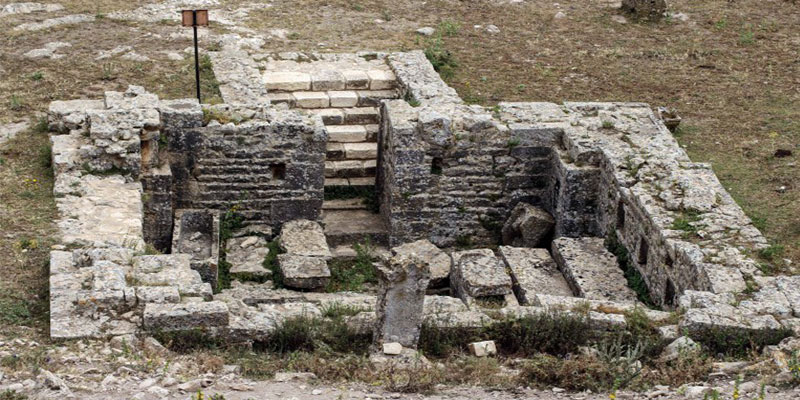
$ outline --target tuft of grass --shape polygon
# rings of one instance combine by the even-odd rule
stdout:
[[[422,103],[412,95],[411,92],[406,92],[404,96],[404,99],[410,106],[415,107],[419,107]]]
[[[605,120],[603,122],[602,120],[602,125],[601,125],[603,129],[614,129],[615,125],[613,121]]]
[[[452,52],[445,48],[441,36],[437,36],[429,40],[424,50],[424,53],[426,57],[431,63],[434,68],[444,80],[449,80],[453,78],[458,65],[455,57]]]
[[[345,304],[338,302],[334,302],[326,305],[321,308],[321,312],[323,317],[330,318],[337,318],[347,316],[354,316],[362,312],[369,311],[371,310],[369,308]]]
[[[27,400],[28,398],[27,396],[14,390],[12,390],[8,389],[0,393],[0,400]]]
[[[377,283],[377,275],[373,263],[377,260],[374,254],[374,250],[368,238],[361,244],[354,244],[354,248],[356,252],[356,258],[353,260],[333,260],[329,265],[331,272],[331,277],[326,289],[327,292],[351,291],[359,292],[364,290],[364,285]]]
[[[22,300],[10,298],[0,298],[0,322],[7,325],[28,325],[31,321],[32,315],[26,302]]]
[[[692,339],[706,347],[708,351],[714,354],[735,358],[745,358],[755,353],[760,353],[765,346],[778,344],[782,340],[792,335],[792,330],[787,328],[774,329],[766,329],[750,331],[734,328],[718,327],[709,327],[696,332],[690,332],[689,335]]]
[[[446,36],[451,36],[449,37],[457,36],[461,28],[460,24],[450,19],[446,19],[440,22],[438,32],[440,32]]]
[[[281,249],[277,238],[268,243],[268,248],[269,250],[262,264],[264,268],[271,271],[272,280],[275,288],[284,288],[282,274],[277,261],[278,254],[284,253]]]
[[[15,94],[12,94],[9,99],[8,106],[12,111],[19,111],[24,109],[25,105],[23,101],[20,97]]]
[[[684,210],[680,215],[675,218],[670,229],[683,231],[682,237],[685,239],[696,237],[699,229],[696,223],[702,219],[700,211],[695,210]]]
[[[637,295],[639,301],[652,308],[657,308],[657,304],[653,300],[650,295],[649,289],[643,277],[638,269],[634,266],[627,249],[619,241],[617,237],[616,231],[612,231],[606,236],[605,245],[610,252],[616,256],[619,266],[622,269],[628,285]]]
[[[324,200],[343,200],[361,198],[363,203],[367,209],[376,214],[379,210],[379,202],[377,198],[377,194],[374,186],[325,186],[324,191]]]

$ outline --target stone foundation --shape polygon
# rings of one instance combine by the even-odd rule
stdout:
[[[136,86],[124,93],[108,92],[104,100],[52,102],[49,118],[62,245],[51,253],[51,336],[55,338],[103,337],[147,331],[204,328],[207,333],[232,340],[263,341],[284,318],[317,314],[335,302],[365,309],[348,320],[360,329],[372,330],[378,298],[374,290],[363,293],[319,293],[331,277],[328,260],[353,256],[339,249],[369,238],[375,243],[398,247],[429,267],[413,288],[417,294],[426,289],[420,319],[445,329],[483,326],[495,320],[555,310],[586,313],[595,330],[626,325],[624,313],[640,307],[656,322],[676,317],[671,312],[647,309],[626,283],[621,266],[641,275],[652,303],[667,310],[683,308],[679,325],[695,336],[715,327],[747,332],[800,327],[800,295],[794,277],[765,277],[749,254],[768,245],[706,165],[692,162],[648,106],[636,103],[501,103],[492,109],[467,105],[441,80],[420,51],[388,54],[251,56],[245,53],[219,53],[212,56],[226,104],[207,106],[192,100],[162,100]],[[297,290],[273,288],[271,271],[258,270],[274,231],[285,254],[278,257],[278,267]],[[375,188],[380,211],[377,215],[356,200],[325,198],[325,187]],[[235,281],[229,290],[217,286],[220,262],[231,263],[239,278],[258,276],[261,283]],[[397,321],[393,305],[383,296],[379,321]],[[503,240],[512,245],[490,250]]]

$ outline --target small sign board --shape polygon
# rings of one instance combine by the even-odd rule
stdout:
[[[184,27],[205,26],[209,26],[209,17],[208,10],[182,10],[182,24]]]

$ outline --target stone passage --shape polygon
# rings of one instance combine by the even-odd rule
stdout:
[[[284,104],[290,108],[301,109],[320,116],[327,133],[324,176],[327,198],[323,205],[323,221],[329,243],[339,255],[352,252],[348,245],[368,239],[373,243],[388,245],[388,234],[384,223],[375,215],[367,210],[361,196],[351,199],[340,197],[353,197],[357,192],[371,194],[375,185],[377,162],[377,139],[380,121],[379,107],[382,100],[399,98],[398,86],[394,74],[383,58],[373,54],[356,55],[352,54],[327,55],[317,59],[299,59],[295,53],[293,59],[269,59],[263,63],[263,81],[268,93],[269,101],[275,105]]]

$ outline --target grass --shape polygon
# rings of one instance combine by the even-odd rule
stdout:
[[[373,264],[377,259],[371,244],[368,239],[361,244],[357,243],[353,245],[356,255],[355,259],[351,260],[342,259],[329,262],[329,266],[331,273],[331,277],[328,284],[325,289],[328,292],[352,291],[359,292],[365,289],[364,285],[377,283],[377,275]]]
[[[606,238],[605,245],[608,250],[616,256],[619,265],[622,270],[628,285],[636,294],[639,301],[652,308],[657,308],[656,304],[650,296],[649,290],[643,277],[631,260],[628,250],[624,246],[617,238],[616,231],[611,231]]]
[[[701,215],[702,214],[695,210],[685,210],[674,219],[670,229],[682,231],[682,238],[687,239],[697,237],[697,234],[700,228],[697,223],[702,219]]]

